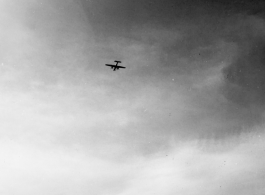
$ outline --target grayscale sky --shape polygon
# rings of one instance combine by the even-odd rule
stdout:
[[[265,135],[264,131],[265,89],[265,3],[261,1],[197,0],[28,0],[0,0],[0,130],[0,194],[29,195],[134,195],[138,194],[151,195],[211,195],[236,194],[247,195],[251,194],[260,195],[265,192]],[[104,65],[119,59],[126,68],[115,72]]]

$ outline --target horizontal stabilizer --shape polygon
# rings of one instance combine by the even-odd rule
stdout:
[[[121,61],[116,61],[116,60],[113,62],[121,63]]]

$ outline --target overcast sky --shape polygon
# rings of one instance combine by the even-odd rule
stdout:
[[[38,195],[88,195],[133,195],[137,194],[154,195],[184,195],[263,194],[265,190],[265,135],[264,131],[265,89],[265,3],[261,1],[193,0],[18,0],[0,0],[0,108],[0,194]],[[126,68],[115,72],[104,65],[119,59]]]

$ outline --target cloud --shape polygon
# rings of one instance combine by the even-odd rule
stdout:
[[[217,150],[213,152],[207,152],[202,148],[215,147],[219,144],[215,141],[211,144],[208,142],[200,149],[198,149],[198,144],[186,143],[183,145],[179,145],[172,150],[173,151],[164,152],[157,156],[149,159],[142,163],[138,173],[132,181],[131,179],[131,188],[125,190],[124,194],[128,195],[137,193],[154,194],[164,193],[165,194],[174,194],[178,193],[185,194],[211,194],[234,193],[238,193],[247,194],[253,192],[261,195],[263,188],[262,183],[264,180],[262,172],[262,164],[265,160],[261,158],[264,145],[262,136],[255,136],[244,140],[232,150],[221,152]],[[226,143],[220,144],[220,148],[225,147]],[[255,155],[250,155],[254,149],[255,151]]]
[[[265,30],[264,21],[262,18],[254,17],[248,17],[237,25],[230,31],[240,31],[237,37],[235,34],[233,40],[237,42],[238,48],[238,52],[231,64],[224,68],[223,72],[225,80],[224,93],[228,100],[232,102],[243,114],[244,119],[246,124],[251,125],[254,123],[261,122],[263,117],[264,107],[264,97],[263,93],[264,89],[264,79],[263,75],[264,71],[263,65],[264,57],[264,38],[263,38]]]
[[[1,171],[3,174],[0,178],[2,184],[0,189],[2,193],[36,194],[34,193],[47,194],[45,193],[56,194],[60,193],[69,194],[75,193],[82,194],[92,193],[95,194],[101,194],[107,191],[112,194],[114,193],[124,186],[126,182],[121,180],[124,176],[125,172],[122,165],[95,158],[77,150],[66,150],[58,148],[37,147],[25,142],[19,142],[8,139],[1,139],[1,155],[3,160],[1,164]],[[111,185],[116,182],[120,185]]]
[[[231,145],[235,143],[233,139],[221,143],[214,140],[211,142],[187,142],[177,145],[166,151],[162,151],[153,155],[139,158],[139,156],[129,157],[122,161],[112,160],[96,157],[93,154],[85,152],[82,147],[77,146],[73,148],[38,146],[22,141],[6,139],[1,139],[1,148],[0,152],[3,160],[1,163],[1,175],[0,179],[2,184],[0,189],[2,193],[39,194],[57,194],[59,193],[70,194],[74,193],[83,194],[91,193],[96,194],[117,194],[128,195],[138,193],[152,194],[157,193],[162,193],[170,195],[175,193],[190,194],[207,194],[238,193],[247,194],[254,192],[257,194],[262,194],[264,187],[264,174],[263,166],[265,159],[263,158],[264,140],[264,134],[245,134],[238,140],[239,144],[234,145],[231,151]],[[230,148],[229,150],[223,150],[224,146]]]
[[[0,120],[0,154],[4,159],[0,165],[2,174],[0,191],[4,194],[12,193],[31,194],[129,194],[141,193],[148,194],[201,194],[242,193],[243,188],[247,195],[255,189],[257,194],[262,192],[264,158],[258,158],[262,156],[263,140],[263,126],[254,127],[261,121],[263,113],[262,76],[262,60],[264,27],[262,17],[236,13],[235,6],[228,16],[212,4],[199,3],[188,5],[183,1],[128,2],[124,1],[50,1],[42,2],[30,0],[27,3],[0,1],[3,30],[0,34],[3,41],[0,72]],[[121,59],[127,68],[123,71],[115,72],[109,70],[103,65],[117,59]],[[258,83],[262,89],[253,89]],[[249,87],[243,83],[250,83]],[[244,67],[243,72],[239,72]]]

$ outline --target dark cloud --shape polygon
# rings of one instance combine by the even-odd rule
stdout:
[[[255,34],[263,32],[256,32],[257,28],[253,30],[253,26],[248,26],[248,30],[241,29],[240,38],[238,38],[238,54],[233,62],[225,68],[224,68],[223,72],[225,80],[224,91],[226,97],[235,105],[240,109],[244,109],[246,115],[244,118],[249,122],[257,122],[262,119],[262,115],[264,111],[265,105],[265,92],[264,94],[265,86],[265,56],[264,58],[265,50],[265,41],[263,37]],[[265,24],[260,23],[259,26],[260,27]]]
[[[117,80],[117,86],[123,85],[122,90],[115,90],[115,94],[122,94],[126,91],[128,101],[134,102],[132,97],[142,96],[142,89],[154,88],[156,98],[155,103],[148,106],[142,102],[143,110],[156,108],[157,112],[151,112],[149,119],[144,113],[141,127],[145,129],[145,133],[154,138],[157,134],[163,141],[171,136],[182,137],[212,136],[221,137],[237,134],[246,131],[245,125],[251,126],[262,120],[264,96],[263,62],[264,44],[263,36],[265,31],[263,17],[264,1],[235,1],[221,0],[217,1],[205,0],[194,1],[190,0],[177,0],[129,1],[115,0],[110,2],[106,0],[90,1],[78,0],[95,35],[95,39],[103,45],[109,44],[110,50],[114,51],[112,57],[121,56],[128,61],[130,55],[130,67],[135,66],[134,72],[124,73],[130,84]],[[225,67],[223,70],[217,71],[221,64]],[[182,94],[180,100],[175,101],[180,93]],[[135,89],[128,93],[128,88]],[[151,99],[150,94],[144,95]],[[196,89],[195,85],[201,86]],[[185,99],[185,103],[181,102]]]
[[[216,24],[224,17],[240,13],[246,15],[260,14],[265,7],[264,2],[260,0],[251,1],[235,1],[221,0],[217,1],[207,0],[197,0],[199,1],[191,0],[151,0],[147,1],[141,0],[134,1],[124,0],[114,0],[110,2],[105,0],[76,0],[82,4],[84,10],[89,20],[96,29],[105,35],[109,35],[114,33],[118,33],[121,31],[129,33],[135,25],[139,26],[148,25],[168,27],[183,24],[187,25],[188,23],[199,25],[212,21],[212,24]]]
[[[159,0],[145,1],[141,0],[135,1],[129,1],[115,0],[110,2],[105,0],[95,1],[86,1],[80,0],[80,2],[83,6],[83,8],[90,22],[93,26],[95,31],[106,36],[129,36],[135,26],[137,27],[152,26],[156,28],[160,26],[167,28],[171,26],[174,26],[189,22],[193,23],[195,19],[196,21],[200,20],[203,21],[202,17],[204,17],[212,11],[211,9],[207,9],[207,7],[199,1],[198,2],[189,0],[190,1],[185,1],[181,0],[177,1],[168,0],[164,1]]]

